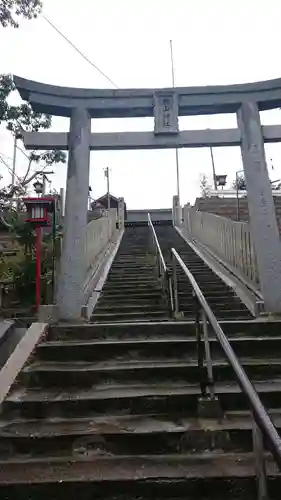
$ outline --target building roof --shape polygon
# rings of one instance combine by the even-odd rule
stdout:
[[[107,200],[108,195],[107,193],[95,200],[95,202],[102,202],[102,200]],[[119,199],[119,198],[116,197],[111,194],[110,193],[110,197],[111,199],[116,201],[117,203]]]

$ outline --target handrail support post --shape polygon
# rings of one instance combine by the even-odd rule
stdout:
[[[174,302],[174,312],[176,318],[179,314],[179,305],[178,288],[177,275],[176,260],[173,254],[172,255],[172,268],[173,282]]]
[[[254,455],[255,465],[257,484],[257,500],[268,500],[267,477],[266,470],[266,466],[264,453],[263,436],[261,430],[258,425],[256,421],[254,414],[253,416],[253,426],[252,430],[253,450]]]
[[[212,399],[215,397],[214,390],[214,385],[213,370],[211,354],[209,339],[208,330],[208,324],[206,315],[204,311],[205,310],[202,310],[201,315],[202,324],[203,328],[203,334],[205,350],[205,355],[207,368],[208,382],[209,387],[210,395]]]

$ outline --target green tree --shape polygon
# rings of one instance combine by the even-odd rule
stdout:
[[[16,89],[12,76],[8,74],[2,74],[0,77],[0,123],[5,122],[6,124],[6,128],[14,134],[20,139],[25,131],[38,131],[41,129],[49,129],[51,125],[51,116],[33,111],[30,105],[26,103],[16,106],[9,104],[9,98]]]
[[[18,141],[22,140],[25,132],[45,130],[51,128],[51,116],[34,111],[28,103],[24,103],[17,106],[9,104],[9,98],[16,89],[11,75],[0,75],[0,124],[4,124]],[[66,154],[59,150],[54,150],[50,151],[45,151],[41,152],[33,151],[28,155],[28,162],[26,172],[22,177],[18,178],[16,184],[7,186],[0,190],[0,206],[4,208],[14,196],[24,196],[26,192],[26,188],[34,178],[34,172],[31,176],[31,169],[34,164],[41,165],[39,171],[44,171],[45,167],[49,167],[54,164],[66,162]]]
[[[29,19],[36,18],[42,9],[42,4],[41,0],[0,0],[0,22],[3,27],[7,27],[10,26],[15,28],[19,28],[18,19],[23,18]]]
[[[238,190],[243,190],[247,191],[246,181],[244,176],[243,174],[239,176],[237,176],[237,178],[233,183],[233,188],[236,189],[237,189],[238,186]],[[272,181],[271,184],[272,190],[281,190],[281,184],[278,179],[278,181]]]
[[[237,177],[233,183],[233,188],[236,189],[243,191],[244,189],[245,191],[247,190],[246,181],[244,176],[243,174],[238,176]]]
[[[209,193],[211,188],[207,178],[206,174],[202,173],[204,174],[200,174],[200,185],[201,197],[203,198],[207,197]]]

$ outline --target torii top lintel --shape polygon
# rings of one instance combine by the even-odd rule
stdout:
[[[28,101],[36,111],[58,116],[69,117],[73,108],[78,107],[84,107],[88,109],[92,118],[153,117],[154,95],[164,93],[177,94],[178,114],[182,116],[206,114],[229,113],[235,113],[242,102],[257,101],[260,110],[266,110],[281,107],[281,79],[271,80],[253,83],[217,86],[193,87],[182,87],[158,89],[87,89],[55,86],[32,81],[14,75],[14,82],[23,100]]]

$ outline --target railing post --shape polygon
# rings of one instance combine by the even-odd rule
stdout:
[[[213,371],[211,353],[209,340],[208,329],[208,324],[205,312],[202,309],[201,317],[202,319],[203,331],[205,350],[206,362],[207,366],[208,382],[210,394],[210,395],[213,400],[215,396],[214,391],[214,384]]]
[[[161,277],[161,263],[159,254],[156,249],[157,265],[157,276],[159,280]]]
[[[170,269],[167,269],[166,275],[167,283],[168,297],[170,304],[171,313],[171,317],[172,317],[175,311],[175,307],[173,293],[173,289],[172,278]]]
[[[172,255],[172,266],[173,282],[174,300],[174,313],[176,317],[179,313],[179,307],[178,288],[177,277],[176,260],[173,254]]]
[[[204,356],[202,346],[203,348],[201,332],[200,314],[201,316],[200,306],[197,300],[196,296],[194,296],[195,304],[195,326],[196,332],[197,354],[197,359],[198,365],[199,379],[201,394],[201,399],[206,397],[206,381],[204,373]]]
[[[252,431],[253,449],[255,464],[256,475],[257,483],[257,500],[268,500],[267,480],[265,459],[264,455],[263,436],[261,431],[257,423],[254,414],[253,416],[253,427]]]

